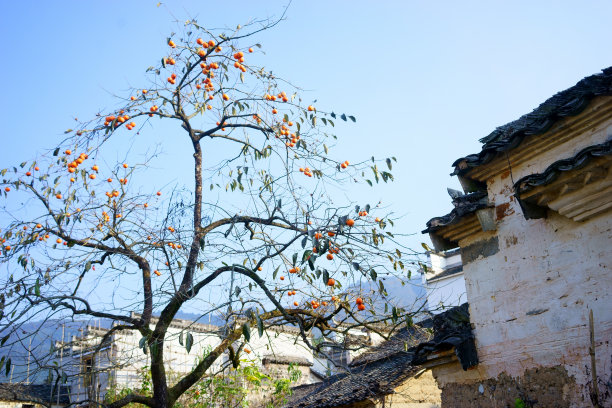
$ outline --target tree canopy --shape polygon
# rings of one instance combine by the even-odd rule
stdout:
[[[110,319],[114,324],[104,337],[126,330],[136,330],[143,336],[142,348],[149,354],[152,397],[133,392],[111,403],[116,408],[135,401],[152,407],[169,407],[206,374],[211,365],[225,353],[240,355],[253,332],[261,334],[271,326],[290,325],[299,329],[299,338],[313,350],[324,351],[307,336],[316,329],[324,336],[362,326],[375,331],[379,322],[393,327],[409,320],[416,311],[398,306],[387,294],[385,279],[400,285],[411,278],[392,230],[393,222],[378,203],[353,203],[348,197],[353,189],[373,188],[379,182],[392,182],[393,157],[381,159],[344,157],[334,150],[334,126],[357,126],[355,117],[322,108],[314,100],[306,101],[300,88],[250,61],[252,54],[264,58],[256,36],[279,21],[255,21],[234,30],[208,30],[193,20],[167,39],[167,54],[146,70],[147,85],[116,95],[117,106],[86,121],[77,120],[56,148],[32,160],[1,170],[2,203],[0,325],[6,347],[23,324],[34,319],[77,319],[83,317]],[[170,324],[181,309],[222,316],[228,328],[224,340],[184,376],[171,384],[164,362],[164,344]],[[148,174],[159,168],[171,175],[177,162],[189,162],[193,171],[174,175],[175,185],[159,185]],[[164,149],[180,142],[189,148],[179,157],[163,158]],[[3,354],[1,364],[8,369],[10,356]],[[149,142],[157,137],[162,143]]]

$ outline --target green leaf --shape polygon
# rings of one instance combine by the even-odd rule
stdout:
[[[302,257],[302,263],[304,263],[312,254],[312,250],[305,250]]]
[[[53,153],[53,156],[58,156],[59,152],[59,147],[55,149]]]
[[[392,171],[392,162],[390,158],[387,158],[386,161],[387,165],[390,171],[391,169]]]
[[[9,338],[11,336],[8,334],[5,336],[4,336],[0,342],[0,346],[3,346]]]
[[[40,296],[40,282],[39,278],[37,278],[34,289],[36,296]]]
[[[273,279],[276,279],[276,277],[278,273],[280,266],[279,266],[274,270],[273,275]]]
[[[10,371],[11,365],[11,358],[7,358],[9,359],[6,361],[5,371],[5,375],[8,376]]]
[[[329,240],[325,240],[322,248],[320,252],[322,254],[324,254],[328,252],[330,245],[330,244]]]
[[[347,118],[345,114],[343,114],[339,117],[344,121],[347,121]]]
[[[184,346],[183,336],[183,332],[182,331],[179,335],[179,336],[178,340],[180,345],[183,346]]]
[[[356,118],[353,116],[348,116],[348,118],[354,122],[356,122]]]
[[[384,294],[385,292],[385,287],[382,281],[383,280],[379,281],[379,292],[380,294]]]
[[[330,277],[329,276],[329,272],[325,269],[324,268],[322,275],[322,279],[325,285],[328,281]]]
[[[247,322],[242,326],[242,332],[247,342],[249,342],[251,337],[250,328],[250,327]]]
[[[311,255],[308,259],[308,264],[311,270],[314,270],[315,268],[314,261],[315,263],[316,257],[315,255]]]
[[[161,61],[163,68],[166,68],[166,58],[162,58]]]
[[[259,315],[256,315],[256,319],[258,331],[259,337],[261,337],[263,336],[264,328],[263,322]]]
[[[185,346],[188,353],[190,353],[190,351],[192,347],[194,339],[193,340],[193,336],[189,331],[186,335],[186,342]]]
[[[425,250],[431,252],[435,252],[425,243],[421,243],[421,245]]]

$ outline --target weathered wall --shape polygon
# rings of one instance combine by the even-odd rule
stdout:
[[[549,407],[566,408],[571,406],[571,400],[580,392],[573,378],[569,377],[564,367],[533,368],[526,370],[520,378],[513,378],[502,372],[497,377],[467,384],[447,384],[442,390],[442,407],[468,407],[473,408],[508,407],[520,406],[521,402],[526,407]],[[578,406],[588,406],[583,404]]]
[[[464,372],[441,367],[435,371],[443,388],[443,406],[513,406],[515,399],[524,396],[535,401],[532,406],[592,407],[589,394],[592,388],[591,366],[589,352],[589,310],[593,309],[595,324],[595,345],[600,402],[607,407],[612,406],[612,272],[612,211],[580,223],[550,211],[546,219],[525,220],[520,207],[513,197],[512,181],[542,171],[554,161],[571,156],[587,145],[603,142],[612,136],[611,120],[564,144],[540,152],[536,159],[512,167],[512,174],[508,171],[488,180],[489,199],[496,205],[497,231],[475,235],[460,242],[464,256],[464,269],[471,319],[473,323],[480,362],[476,370]]]
[[[394,390],[396,392],[385,397],[383,401],[377,402],[376,408],[439,408],[441,403],[441,391],[430,370],[428,370],[417,376],[410,378]]]

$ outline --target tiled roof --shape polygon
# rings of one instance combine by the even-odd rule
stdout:
[[[52,384],[32,384],[10,383],[0,383],[0,401],[13,401],[37,403],[46,405],[53,404],[57,404],[57,391],[52,389]],[[69,388],[61,385],[59,401],[60,405],[66,405],[70,404],[69,397]]]
[[[350,367],[350,372],[337,374],[320,383],[305,385],[293,388],[294,393],[285,407],[304,408],[322,408],[339,407],[372,398],[376,398],[393,393],[395,388],[420,370],[419,363],[426,361],[429,353],[454,348],[464,369],[477,364],[476,352],[470,325],[467,303],[433,317],[432,321],[434,336],[425,337],[426,342],[407,348],[404,340],[412,335],[410,330],[398,333],[397,337],[385,342],[378,353],[369,355]],[[414,332],[417,337],[422,336],[418,332]]]
[[[313,364],[312,362],[305,358],[293,356],[273,355],[267,355],[262,358],[262,364],[266,365],[269,364],[280,364],[285,365],[294,364],[300,366],[312,366]]]
[[[485,208],[489,206],[486,191],[477,191],[475,192],[466,194],[453,199],[453,204],[455,208],[449,213],[443,216],[430,219],[427,223],[427,228],[421,232],[426,233],[434,231],[443,227],[457,223],[462,217],[476,212],[477,210]]]
[[[455,169],[453,174],[463,174],[471,168],[487,163],[496,157],[498,153],[510,150],[518,146],[524,138],[544,133],[557,121],[563,118],[577,115],[582,112],[594,97],[604,95],[612,95],[612,67],[608,67],[600,73],[584,78],[572,87],[558,93],[547,100],[531,112],[514,121],[500,127],[487,136],[479,140],[483,143],[482,149],[479,153],[460,158],[453,163]]]
[[[430,282],[440,279],[446,278],[460,273],[463,272],[463,267],[464,266],[461,265],[453,267],[444,270],[440,273],[429,278],[427,278],[427,281]]]
[[[519,195],[539,186],[546,185],[558,178],[561,173],[581,168],[590,162],[593,158],[603,156],[612,155],[612,139],[600,144],[588,146],[580,151],[575,156],[557,161],[552,164],[541,173],[526,176],[518,180],[514,186],[515,192]]]
[[[428,318],[411,326],[402,328],[388,340],[374,347],[358,356],[350,362],[350,366],[355,366],[379,360],[390,356],[398,352],[402,352],[423,342],[429,341],[433,337],[432,330],[432,319]]]
[[[413,354],[409,352],[398,352],[393,355],[383,359],[352,368],[350,373],[337,374],[320,383],[303,386],[294,387],[295,392],[286,407],[303,408],[324,408],[341,406],[392,393],[394,389],[419,369],[411,365]],[[302,387],[307,390],[301,390]]]
[[[422,343],[415,347],[414,352],[414,358],[412,363],[416,365],[423,364],[427,359],[428,355],[439,351],[448,350],[454,348],[459,361],[464,370],[479,364],[470,321],[468,302],[460,306],[454,307],[438,315],[434,316],[433,323],[434,338],[428,342]]]

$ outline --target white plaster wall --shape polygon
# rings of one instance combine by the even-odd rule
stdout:
[[[459,273],[448,277],[436,280],[432,282],[425,282],[425,286],[427,293],[427,304],[428,310],[434,314],[440,313],[446,310],[450,307],[461,305],[467,301],[466,289],[464,277],[463,273]]]
[[[432,277],[438,274],[451,267],[457,266],[461,264],[461,255],[459,251],[455,254],[450,256],[440,255],[433,253],[429,253],[428,257],[431,265],[432,273],[433,271]]]
[[[0,401],[0,408],[22,408],[22,405],[27,404],[33,405],[37,408],[45,408],[45,406],[44,405],[32,402],[12,401]]]
[[[586,384],[591,380],[590,371],[588,315],[590,308],[594,313],[598,378],[607,382],[612,376],[612,344],[612,211],[582,223],[575,222],[551,211],[547,219],[525,220],[520,207],[513,197],[512,181],[543,170],[554,161],[571,156],[587,145],[604,142],[612,133],[610,121],[569,143],[544,151],[531,164],[512,167],[512,178],[507,172],[488,181],[489,198],[498,208],[498,230],[471,237],[459,243],[463,247],[481,239],[497,235],[499,240],[499,253],[463,265],[472,323],[474,323],[479,360],[478,371],[489,379],[504,371],[513,376],[520,376],[526,369],[534,367],[564,365],[581,387],[582,394],[574,397],[574,406],[582,406],[580,401],[588,401]],[[509,208],[498,207],[507,204]]]
[[[111,380],[119,389],[126,388],[136,389],[142,385],[142,375],[138,372],[150,364],[149,355],[145,355],[139,345],[142,336],[136,331],[123,331],[113,335],[113,349],[98,355],[96,359],[97,382],[100,386],[100,397],[103,398]],[[169,381],[174,382],[180,376],[190,371],[206,353],[220,343],[221,339],[216,332],[204,331],[189,330],[195,339],[189,354],[184,346],[179,344],[179,335],[183,329],[183,344],[185,344],[186,329],[170,326],[164,345],[164,355]],[[256,330],[252,330],[251,339],[245,346],[251,353],[242,352],[241,358],[261,366],[261,360],[267,356],[304,359],[313,363],[313,353],[296,333],[270,330],[264,332],[260,338]],[[87,394],[80,372],[81,353],[77,351],[71,356],[65,356],[65,370],[71,377],[71,402],[84,400]],[[208,371],[212,373],[220,371],[223,363],[227,361],[227,354],[221,355]],[[311,382],[310,376],[305,382]]]
[[[287,357],[304,359],[311,363],[315,362],[312,350],[307,347],[303,340],[299,337],[297,333],[289,333],[269,331],[264,332],[263,336],[259,337],[258,333],[254,330],[251,335],[251,340],[244,346],[251,350],[250,354],[243,353],[242,357],[252,362],[259,364],[264,357],[269,356],[278,358]]]

